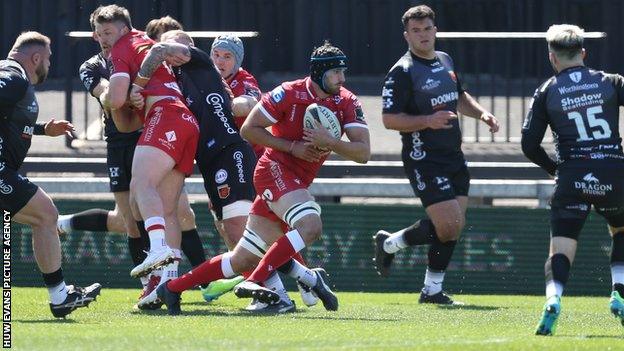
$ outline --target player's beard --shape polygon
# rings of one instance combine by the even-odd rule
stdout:
[[[39,63],[41,64],[37,67],[35,72],[38,79],[38,83],[41,83],[45,81],[47,77],[48,73],[43,63]]]

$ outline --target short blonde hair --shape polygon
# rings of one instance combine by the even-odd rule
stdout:
[[[45,47],[50,45],[51,41],[48,37],[38,32],[34,31],[29,31],[25,32],[22,32],[16,39],[11,51],[22,51],[28,47],[33,46],[38,46]]]
[[[161,40],[159,41],[163,42],[169,39],[180,38],[182,38],[189,42],[187,44],[193,46],[194,42],[190,35],[182,30],[171,30],[166,32],[161,35]],[[186,45],[187,43],[183,43]]]
[[[582,53],[584,38],[584,30],[575,25],[565,24],[551,25],[546,34],[546,38],[550,51],[554,53],[557,57],[570,60],[575,58]]]

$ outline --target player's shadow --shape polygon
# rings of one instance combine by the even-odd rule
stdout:
[[[441,309],[460,310],[467,310],[486,311],[490,311],[502,309],[508,309],[508,307],[500,306],[477,305],[471,304],[468,304],[464,305],[436,305],[436,307]]]
[[[24,319],[13,319],[12,322],[22,323],[29,324],[68,324],[77,323],[75,320],[71,319],[63,319],[51,318],[49,319],[40,319],[36,320]]]
[[[555,338],[577,339],[620,339],[624,340],[624,335],[554,335]]]

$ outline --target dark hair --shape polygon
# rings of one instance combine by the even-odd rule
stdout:
[[[126,25],[131,31],[132,27],[133,29],[129,12],[126,8],[116,5],[110,5],[106,6],[101,6],[96,9],[92,15],[94,15],[94,24],[97,23],[101,24],[104,23],[120,22]]]
[[[28,47],[33,46],[38,46],[45,47],[51,44],[50,39],[46,36],[38,32],[34,31],[29,31],[27,32],[22,32],[16,39],[11,50],[12,51],[20,51]]]
[[[345,55],[342,50],[337,47],[333,46],[330,41],[326,39],[323,45],[315,48],[312,53],[311,56],[313,58],[328,57],[341,56],[345,56]]]
[[[146,26],[145,31],[148,36],[149,37],[154,40],[158,40],[158,37],[164,33],[173,30],[183,30],[183,26],[176,20],[170,16],[167,15],[158,19],[152,19]]]
[[[419,20],[429,18],[433,21],[435,21],[435,12],[428,6],[424,5],[415,6],[410,8],[404,13],[402,17],[402,21],[404,28],[407,28],[407,25],[410,19],[414,19]]]

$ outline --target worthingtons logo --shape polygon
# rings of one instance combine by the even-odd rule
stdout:
[[[595,89],[598,89],[599,85],[596,83],[588,83],[590,84],[585,84],[575,85],[567,87],[559,87],[558,90],[561,95],[563,95],[579,91]]]
[[[583,194],[590,195],[604,196],[608,192],[613,190],[613,184],[601,184],[598,178],[591,173],[587,173],[583,178],[582,181],[575,181],[574,184],[575,188],[581,190]]]

